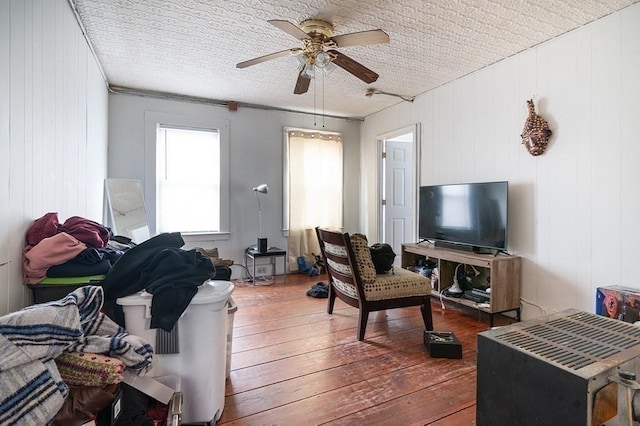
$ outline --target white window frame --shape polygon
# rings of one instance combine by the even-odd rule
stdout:
[[[148,204],[149,226],[153,236],[157,234],[157,197],[156,176],[157,132],[158,126],[190,128],[218,131],[220,139],[220,231],[216,232],[192,233],[185,234],[197,238],[201,236],[206,239],[223,240],[230,239],[230,181],[229,156],[230,150],[229,121],[195,114],[181,114],[145,111],[145,180],[144,184],[145,192],[145,198]]]

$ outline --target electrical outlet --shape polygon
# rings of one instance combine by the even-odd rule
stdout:
[[[260,266],[256,267],[256,274],[258,274],[265,275],[267,272],[267,268],[264,266]]]

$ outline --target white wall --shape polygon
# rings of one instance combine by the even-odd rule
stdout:
[[[187,241],[184,248],[199,247],[218,247],[221,257],[232,259],[238,264],[244,264],[244,250],[255,243],[258,235],[258,222],[257,203],[252,188],[261,183],[268,183],[269,193],[263,200],[263,232],[268,239],[269,245],[286,249],[286,240],[282,233],[283,159],[283,133],[286,126],[339,132],[343,133],[345,182],[349,182],[346,188],[344,209],[345,229],[351,232],[359,231],[359,187],[360,121],[325,118],[323,129],[320,116],[315,127],[313,115],[239,107],[238,111],[229,111],[226,107],[207,104],[121,94],[109,94],[109,177],[136,179],[143,181],[149,217],[155,215],[154,196],[147,190],[150,186],[145,177],[154,176],[147,171],[154,165],[145,162],[145,156],[149,157],[145,151],[145,113],[150,112],[186,115],[204,120],[208,117],[228,121],[230,129],[230,202],[228,207],[230,216],[230,235],[221,239],[206,238],[196,241]],[[322,179],[323,173],[332,173],[322,164],[317,164],[318,179]],[[234,278],[241,277],[242,269],[233,267]],[[277,261],[277,273],[282,273],[282,262]]]
[[[32,303],[30,291],[22,284],[21,265],[26,231],[33,221],[48,212],[58,212],[61,222],[74,215],[100,221],[102,217],[103,180],[106,175],[107,147],[107,91],[103,78],[78,26],[67,0],[1,0],[0,8],[0,263],[10,262],[0,267],[0,316]]]
[[[421,185],[476,181],[509,180],[509,251],[523,257],[522,286],[524,319],[572,307],[593,312],[597,286],[622,285],[640,288],[635,275],[635,249],[640,240],[640,101],[640,3],[621,11],[420,96],[411,104],[406,102],[366,118],[362,131],[361,155],[363,191],[362,226],[370,234],[375,233],[375,143],[376,135],[416,122],[422,123],[421,162]],[[521,144],[520,134],[527,116],[526,100],[533,97],[538,113],[547,119],[553,134],[546,153],[538,157],[531,156]]]

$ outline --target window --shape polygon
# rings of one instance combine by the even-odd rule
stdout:
[[[220,231],[220,165],[221,161],[220,134],[218,130],[181,128],[159,125],[157,132],[156,162],[157,204],[157,232],[194,232],[199,233]]]
[[[315,230],[316,226],[341,230],[343,217],[343,155],[341,134],[320,132],[291,130],[286,133],[285,211],[288,231],[288,250],[290,270],[297,270],[296,257],[320,253]]]
[[[162,232],[181,232],[186,241],[223,240],[229,238],[230,211],[229,206],[230,181],[229,158],[229,120],[212,117],[210,110],[194,111],[188,113],[172,113],[147,110],[145,114],[145,165],[143,170],[145,203],[147,208],[150,233],[156,235]],[[175,132],[196,132],[212,134],[218,140],[217,157],[197,151],[195,147],[187,142],[179,143],[177,153],[182,163],[186,161],[189,165],[189,173],[194,172],[189,178],[190,185],[195,186],[214,178],[218,179],[218,190],[211,193],[204,193],[209,190],[200,187],[195,196],[188,197],[188,201],[169,202],[165,196],[161,206],[160,183],[167,175],[166,154],[171,151],[169,161],[173,160],[172,138],[169,136],[169,147],[166,146],[166,129],[170,135]],[[188,217],[192,212],[208,216],[207,222],[212,224],[193,226],[201,220],[196,218],[192,223]],[[171,225],[169,220],[165,220],[165,215],[181,215],[180,224]],[[205,177],[201,180],[195,177],[195,173],[200,173]],[[175,175],[170,172],[169,179]],[[205,149],[216,149],[210,146]]]

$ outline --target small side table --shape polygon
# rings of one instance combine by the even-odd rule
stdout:
[[[249,269],[248,259],[251,259],[253,273],[252,277],[254,284],[256,279],[256,259],[261,258],[269,258],[273,273],[272,275],[275,276],[276,274],[276,260],[279,256],[283,258],[283,268],[286,284],[286,250],[281,249],[276,247],[269,247],[266,252],[259,252],[254,245],[245,249],[245,264]]]

